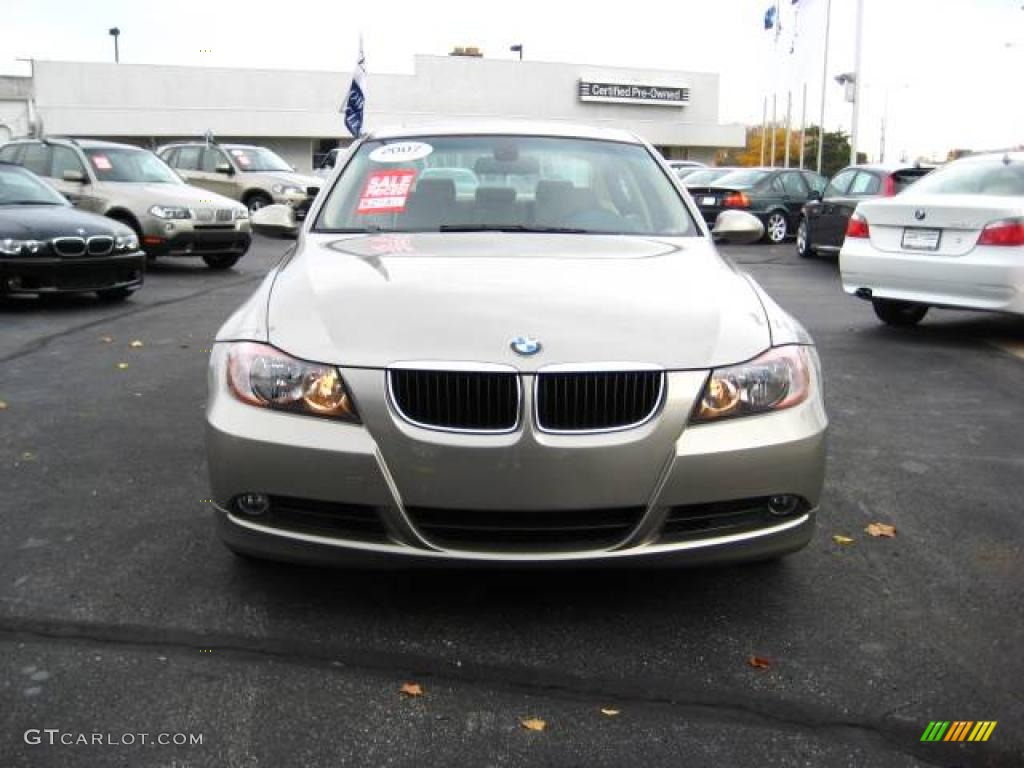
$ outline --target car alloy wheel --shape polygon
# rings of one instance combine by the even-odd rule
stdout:
[[[810,258],[816,255],[810,246],[809,237],[809,227],[806,219],[801,218],[796,235],[796,246],[798,255],[803,258]]]
[[[788,233],[788,225],[786,217],[782,212],[776,212],[769,215],[766,228],[766,236],[771,243],[777,244],[784,241]]]
[[[267,205],[271,204],[272,201],[264,195],[260,194],[254,194],[248,199],[247,204],[250,214],[250,215],[254,213]]]

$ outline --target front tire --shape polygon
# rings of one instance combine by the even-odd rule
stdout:
[[[876,316],[886,324],[898,327],[910,327],[918,324],[925,316],[929,307],[925,305],[902,301],[883,299],[872,299],[872,305]]]
[[[267,194],[260,192],[249,195],[245,202],[249,210],[250,216],[260,209],[273,203],[273,201]]]
[[[796,237],[796,248],[798,256],[805,259],[814,258],[817,254],[811,244],[809,223],[806,218],[802,217],[799,222]]]
[[[786,214],[780,211],[774,211],[768,215],[765,225],[765,237],[766,241],[772,244],[779,244],[783,242],[789,234],[788,227],[788,220]]]
[[[220,271],[229,269],[235,265],[242,256],[235,254],[212,254],[202,256],[203,260],[210,269]]]

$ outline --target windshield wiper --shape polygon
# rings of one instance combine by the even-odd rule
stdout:
[[[42,201],[18,200],[16,201],[9,201],[0,203],[0,205],[54,205],[61,206],[65,204],[58,201]]]
[[[514,224],[508,225],[463,225],[440,225],[439,232],[514,232],[572,234],[587,234],[589,230],[578,228],[535,226],[530,226]]]
[[[369,224],[364,227],[350,227],[322,229],[313,231],[329,234],[364,234],[393,233],[400,230],[394,230],[384,229],[377,225],[373,224]]]

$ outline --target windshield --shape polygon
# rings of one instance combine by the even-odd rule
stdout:
[[[314,230],[343,231],[443,231],[504,230],[615,234],[620,233],[672,236],[700,234],[674,186],[648,151],[641,145],[579,139],[517,136],[445,136],[413,141],[369,141],[362,145],[332,190],[320,214]]]
[[[57,192],[27,171],[17,166],[0,165],[0,205],[28,205],[32,204],[51,205],[68,205],[67,201]]]
[[[132,182],[184,184],[178,175],[157,156],[148,150],[112,147],[84,149],[84,152],[89,159],[95,174],[100,181],[117,182]]]
[[[730,172],[730,169],[705,169],[694,171],[685,176],[685,181],[687,186],[696,186],[708,184]]]
[[[1004,163],[1002,157],[992,157],[981,160],[971,160],[956,162],[934,171],[923,177],[908,188],[913,192],[924,194],[959,194],[1024,195],[1024,163],[1012,160],[1008,163]]]
[[[233,159],[236,166],[241,172],[291,172],[292,168],[278,155],[271,150],[261,147],[246,147],[242,148],[229,148],[228,150]]]
[[[716,186],[751,187],[755,185],[766,178],[770,173],[766,171],[758,170],[741,169],[730,172],[715,180]]]

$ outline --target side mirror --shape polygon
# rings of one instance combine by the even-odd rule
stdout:
[[[714,241],[730,244],[749,244],[759,241],[764,235],[764,226],[760,220],[751,214],[741,211],[723,211],[717,217],[711,232]]]
[[[807,198],[809,202],[820,202],[823,198],[822,192],[816,189],[812,189],[809,193],[808,198]]]
[[[67,169],[63,171],[62,177],[64,181],[79,183],[85,183],[86,179],[84,172],[80,170]]]
[[[273,204],[259,209],[251,217],[251,227],[256,233],[271,237],[294,239],[298,236],[299,229],[293,208],[287,205]]]
[[[219,163],[216,167],[216,172],[221,174],[232,175],[234,174],[234,170],[229,163]]]

